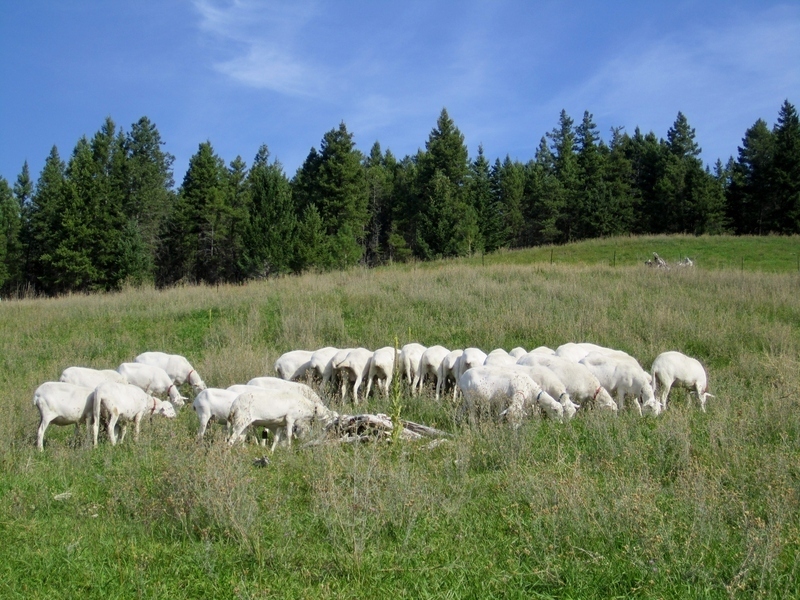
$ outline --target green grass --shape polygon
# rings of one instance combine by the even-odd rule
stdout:
[[[601,241],[555,248],[551,266],[548,249],[502,253],[480,258],[277,279],[241,286],[195,287],[0,303],[0,540],[0,598],[227,598],[502,597],[783,598],[800,596],[800,277],[791,266],[776,267],[798,238],[636,238]],[[677,349],[698,357],[708,368],[712,394],[705,415],[681,393],[673,394],[668,413],[644,421],[628,410],[617,417],[587,410],[565,425],[532,418],[515,431],[498,424],[460,425],[455,406],[435,402],[429,392],[412,399],[402,387],[402,416],[453,432],[451,441],[434,448],[422,443],[280,448],[265,469],[251,465],[265,450],[255,446],[227,449],[222,428],[212,424],[206,441],[195,443],[196,416],[185,408],[175,421],[144,422],[140,442],[91,449],[67,427],[50,426],[43,454],[34,449],[38,415],[31,403],[33,389],[71,364],[111,368],[147,349],[186,353],[209,385],[222,387],[268,373],[280,352],[301,348],[392,345],[395,338],[450,347],[531,347],[584,340],[625,349],[647,366],[662,350]],[[697,269],[657,272],[638,264],[654,250],[673,261],[668,245],[704,244],[684,253],[697,259]],[[763,246],[764,268],[708,265],[712,257],[734,256],[749,244]],[[372,397],[365,409],[390,413],[392,401]],[[607,242],[617,247],[617,267],[609,265]]]

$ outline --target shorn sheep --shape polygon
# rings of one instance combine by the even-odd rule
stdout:
[[[658,399],[662,409],[666,410],[669,393],[672,387],[676,384],[696,393],[703,412],[707,411],[705,407],[707,398],[715,396],[708,393],[708,381],[706,371],[698,360],[676,351],[669,351],[661,354],[654,361],[651,370],[653,382]]]

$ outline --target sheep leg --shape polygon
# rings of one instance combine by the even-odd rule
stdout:
[[[110,414],[107,424],[108,434],[112,445],[116,445],[117,439],[115,430],[116,424],[119,418],[119,414]]]
[[[43,444],[44,434],[48,426],[50,421],[46,419],[42,415],[40,422],[37,432],[37,448],[41,451],[43,451]]]

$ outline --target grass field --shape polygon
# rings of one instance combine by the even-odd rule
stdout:
[[[611,598],[784,598],[800,596],[800,275],[796,268],[797,238],[678,238],[607,239],[552,249],[520,251],[454,261],[282,278],[239,286],[133,289],[117,294],[0,303],[0,503],[0,598],[354,598],[377,597],[416,598]],[[147,349],[186,354],[210,386],[222,387],[268,373],[281,352],[302,348],[390,345],[398,341],[489,349],[589,341],[629,351],[647,367],[661,350],[678,349],[706,364],[712,394],[706,414],[681,393],[673,393],[669,411],[655,419],[582,410],[568,425],[532,418],[516,431],[491,422],[469,427],[455,420],[457,409],[426,394],[403,398],[402,417],[448,430],[453,438],[436,448],[420,443],[280,448],[263,469],[251,463],[265,451],[255,445],[228,450],[221,426],[211,426],[207,441],[196,443],[197,417],[185,408],[174,421],[145,422],[140,442],[92,449],[68,427],[49,427],[43,454],[34,449],[38,414],[31,402],[33,390],[71,365],[111,368]],[[697,260],[698,268],[655,271],[640,264],[655,251],[673,263],[682,254]],[[366,410],[389,412],[389,401],[371,397]]]

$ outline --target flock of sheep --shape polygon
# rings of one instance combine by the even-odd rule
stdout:
[[[439,345],[427,347],[412,342],[399,350],[388,346],[373,352],[364,348],[339,349],[328,347],[313,351],[296,350],[284,354],[274,363],[278,377],[258,377],[243,385],[234,385],[224,389],[207,387],[185,356],[148,351],[110,371],[71,366],[63,371],[59,382],[46,382],[36,389],[33,400],[41,415],[36,444],[41,451],[48,424],[65,425],[87,423],[96,446],[101,423],[105,425],[112,446],[124,438],[128,422],[133,422],[137,439],[142,418],[148,414],[174,418],[186,399],[177,387],[188,382],[197,394],[192,404],[199,420],[198,437],[202,438],[211,419],[228,424],[230,445],[242,440],[248,427],[263,427],[272,431],[273,449],[283,439],[289,444],[296,429],[302,434],[315,420],[327,425],[339,416],[328,408],[310,384],[317,383],[320,390],[337,384],[343,403],[352,389],[353,404],[358,404],[361,385],[366,381],[364,397],[369,395],[374,382],[387,397],[397,365],[416,396],[429,378],[435,380],[435,400],[451,385],[454,403],[462,395],[461,410],[473,420],[488,412],[517,426],[526,415],[539,410],[557,422],[572,418],[580,407],[589,405],[613,411],[623,408],[626,397],[633,401],[639,414],[656,416],[666,409],[668,395],[674,384],[696,393],[703,411],[708,397],[706,372],[697,360],[674,351],[661,353],[647,373],[636,359],[625,352],[587,343],[568,343],[556,348],[495,350],[487,354],[477,348],[450,351]],[[117,440],[117,425],[122,429]]]

